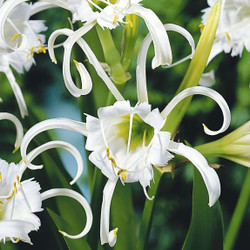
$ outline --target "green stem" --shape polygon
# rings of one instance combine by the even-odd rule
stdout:
[[[97,34],[98,34],[103,50],[104,56],[106,62],[110,68],[110,74],[113,81],[117,84],[122,84],[129,80],[131,77],[129,73],[126,73],[121,63],[121,60],[120,55],[114,43],[111,33],[109,29],[102,29],[100,26],[96,25]]]
[[[149,190],[149,192],[148,192],[150,197],[154,196],[154,200],[150,200],[146,199],[145,203],[141,222],[140,227],[139,235],[137,245],[137,250],[142,250],[146,249],[147,244],[151,227],[153,215],[153,211],[155,206],[157,195],[161,179],[161,177],[164,175],[155,169],[154,174],[154,178],[155,182]]]
[[[250,199],[250,171],[249,169],[243,185],[238,202],[237,203],[234,213],[230,222],[229,227],[225,236],[224,243],[224,250],[230,250],[234,248],[234,245],[238,235],[246,209]]]

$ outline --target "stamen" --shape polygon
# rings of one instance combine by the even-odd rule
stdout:
[[[29,56],[33,56],[34,52],[34,47],[32,46],[30,50],[30,53],[27,54],[27,61],[29,58]]]
[[[4,202],[2,201],[0,201],[0,204],[4,204]]]
[[[12,36],[12,41],[15,41],[16,39],[20,34],[19,33],[15,33],[13,37]]]
[[[228,42],[229,45],[231,41],[231,38],[228,32],[225,32]]]
[[[2,175],[0,171],[0,184],[2,181]]]
[[[14,196],[15,190],[13,189],[10,196],[5,199],[8,200],[9,200]]]
[[[41,39],[39,38],[36,39],[42,44],[43,43]]]
[[[37,54],[42,53],[46,54],[46,48],[44,46],[40,45],[39,44],[39,48],[36,52]]]
[[[117,166],[116,162],[114,158],[110,156],[110,149],[108,148],[106,148],[107,157],[112,163],[115,169]]]
[[[20,186],[20,179],[18,175],[16,176],[17,182]]]
[[[130,147],[131,142],[132,132],[133,119],[134,115],[132,114],[130,114],[130,118],[129,131],[128,140],[127,151],[127,155],[129,153]]]
[[[115,14],[114,19],[112,23],[113,25],[117,22],[117,18],[118,18],[116,14],[115,12]]]

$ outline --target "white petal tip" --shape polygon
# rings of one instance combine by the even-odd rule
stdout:
[[[108,239],[109,237],[109,243],[110,247],[112,247],[116,244],[117,238],[117,233],[119,229],[117,226],[114,230],[110,231],[109,235]]]

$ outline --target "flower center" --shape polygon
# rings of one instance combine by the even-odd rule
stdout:
[[[148,124],[144,122],[138,114],[133,114],[131,119],[131,114],[128,114],[121,117],[121,122],[119,122],[116,126],[117,132],[117,136],[123,138],[126,144],[129,148],[131,150],[133,150],[139,146],[143,146],[142,145],[146,146],[149,144],[153,137],[154,133],[154,128],[152,127]]]

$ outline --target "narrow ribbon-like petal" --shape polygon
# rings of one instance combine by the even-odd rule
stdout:
[[[202,154],[201,154],[196,150],[181,143],[176,143],[172,141],[171,141],[169,145],[169,151],[183,156],[188,159],[193,163],[200,173],[203,179],[207,189],[209,197],[209,207],[213,206],[218,199],[220,195],[221,191],[220,182],[217,174],[214,169],[209,166],[206,160]]]
[[[7,20],[9,15],[13,9],[15,7],[19,4],[26,1],[27,0],[7,0],[9,1],[5,1],[0,10],[0,28],[1,26],[0,35],[0,48],[9,52],[12,52],[16,50],[16,49],[20,49],[25,48],[27,44],[27,40],[24,35],[20,34],[21,40],[19,44],[15,47],[10,46],[6,41],[5,38],[5,23]]]
[[[48,142],[36,148],[30,152],[27,156],[27,159],[29,163],[39,155],[45,151],[54,148],[61,148],[66,150],[72,154],[76,160],[78,169],[77,168],[77,173],[75,177],[70,183],[72,185],[78,180],[81,175],[83,171],[83,161],[80,153],[79,152],[73,145],[63,141],[50,141],[52,142]],[[19,167],[23,169],[22,172],[24,172],[26,168],[26,167],[30,167],[30,169],[39,169],[39,167],[30,166],[25,164],[23,160],[19,163]]]
[[[15,79],[15,78],[11,70],[9,68],[4,72],[11,86],[17,101],[18,105],[22,118],[25,118],[23,117],[28,116],[28,112],[26,104],[21,90]]]
[[[76,121],[65,118],[57,118],[55,119],[51,119],[43,121],[39,123],[38,123],[29,129],[25,135],[22,141],[21,147],[20,149],[22,157],[24,161],[28,166],[30,168],[41,168],[41,166],[37,166],[30,163],[27,158],[27,153],[26,153],[28,146],[30,142],[34,137],[40,133],[48,130],[57,128],[70,130],[81,134],[85,136],[87,135],[86,124],[81,122]]]
[[[132,5],[128,11],[126,12],[129,14],[135,14],[141,16],[144,20],[148,28],[154,44],[155,56],[152,61],[152,67],[153,69],[161,65],[170,65],[172,62],[172,53],[171,48],[168,37],[166,33],[163,25],[159,19],[153,11],[149,9],[147,9],[139,5]]]
[[[101,65],[93,52],[85,41],[81,38],[76,41],[86,55],[89,61],[94,67],[97,73],[102,79],[108,88],[117,100],[121,101],[125,100],[124,99],[114,84],[103,69]],[[54,44],[56,39],[59,35],[63,35],[70,36],[74,33],[72,30],[68,29],[63,29],[53,32],[51,35],[48,42],[48,49],[50,57],[53,62],[57,63],[54,52]],[[67,78],[66,78],[68,86],[72,86],[70,88],[75,90],[76,93],[77,91],[77,95],[81,95],[80,91],[75,85],[70,75],[69,74]],[[70,69],[69,67],[70,61],[70,54],[66,56],[66,60],[64,57],[64,62],[62,63],[69,64],[64,66],[67,70],[66,69],[67,73]],[[72,50],[73,43],[72,45],[70,45]],[[71,54],[70,50],[69,51]]]
[[[230,110],[226,102],[222,96],[217,92],[209,88],[204,87],[200,86],[194,86],[196,87],[191,87],[184,90],[174,97],[168,104],[161,113],[161,114],[164,118],[168,118],[167,117],[178,103],[185,98],[189,96],[196,95],[198,94],[201,95],[207,96],[211,98],[217,102],[221,109],[223,114],[223,118],[224,118],[222,127],[218,130],[217,131],[213,131],[209,129],[203,124],[205,133],[209,135],[216,135],[223,132],[228,128],[230,124],[231,118]]]
[[[88,202],[84,197],[75,191],[68,189],[62,188],[58,188],[56,189],[51,189],[42,193],[42,199],[43,201],[47,199],[59,196],[64,196],[72,198],[79,202],[85,211],[86,215],[86,224],[82,232],[76,235],[70,235],[67,233],[62,231],[58,231],[63,234],[63,236],[73,239],[78,239],[84,236],[88,233],[91,228],[93,219],[92,211]]]
[[[148,102],[147,88],[146,81],[146,60],[149,47],[152,41],[152,37],[148,34],[143,41],[138,56],[136,72],[137,89],[138,99],[139,102]],[[192,59],[193,55],[195,51],[195,44],[193,38],[189,32],[183,28],[177,25],[173,24],[165,24],[164,27],[166,31],[174,31],[181,34],[182,35],[186,38],[190,45],[192,50],[191,54],[177,62],[168,66],[169,67],[175,66],[176,65],[188,59]]]
[[[4,120],[5,119],[9,120],[14,123],[17,132],[15,144],[15,151],[20,147],[23,136],[23,128],[21,122],[13,115],[9,113],[4,112],[0,112],[0,120]]]
[[[100,232],[100,236],[101,244],[110,243],[108,244],[112,247],[114,246],[116,242],[117,236],[112,234],[113,232],[113,229],[110,233],[109,231],[110,215],[110,210],[111,202],[114,190],[118,179],[115,181],[108,180],[104,188],[103,193],[103,198],[101,210]],[[116,232],[114,232],[116,234],[117,230]]]

